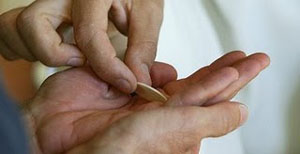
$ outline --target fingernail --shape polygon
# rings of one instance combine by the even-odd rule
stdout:
[[[123,79],[120,79],[116,81],[117,86],[116,84],[116,86],[120,88],[120,90],[127,93],[131,93],[132,92],[132,88],[130,84],[127,80]]]
[[[239,106],[240,110],[240,126],[241,126],[247,121],[248,117],[248,107],[246,105],[242,104]]]
[[[82,58],[76,58],[78,57],[69,59],[69,62],[68,60],[67,65],[72,66],[80,66],[84,64],[84,59]]]

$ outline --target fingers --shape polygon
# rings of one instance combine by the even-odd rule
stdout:
[[[182,90],[182,91],[177,94],[174,95],[168,100],[167,105],[172,106],[181,106],[192,105],[196,105],[200,106],[201,105],[222,91],[239,78],[239,75],[237,71],[233,68],[229,67],[225,67],[225,68],[219,70],[211,73],[207,76],[200,82],[195,83],[192,85],[186,87],[189,87]]]
[[[34,2],[31,6],[27,8],[18,16],[17,21],[17,27],[19,31],[22,38],[26,44],[28,48],[33,54],[38,59],[43,63],[49,66],[64,66],[62,65],[78,66],[83,65],[85,61],[82,54],[76,46],[69,44],[63,43],[61,38],[56,30],[62,22],[70,22],[70,14],[71,0],[59,1],[54,2],[51,0],[46,0],[44,1],[38,1]]]
[[[138,81],[151,85],[151,80],[149,72],[154,60],[156,56],[157,45],[160,29],[162,23],[163,15],[163,0],[149,0],[145,1],[137,0],[133,0],[131,5],[130,12],[129,24],[128,33],[128,47],[125,58],[125,62],[135,75]]]
[[[240,75],[239,79],[233,83],[227,88],[219,94],[207,102],[205,105],[209,105],[215,103],[233,98],[236,93],[253,79],[264,69],[269,65],[270,61],[269,57],[265,54],[261,53],[258,53],[251,55],[245,59],[233,65],[233,67],[237,69]]]
[[[107,14],[112,4],[112,0],[93,0],[89,1],[83,0],[74,0],[73,11],[72,15],[74,24],[75,35],[75,39],[79,47],[85,54],[93,69],[100,78],[105,81],[111,84],[118,89],[126,93],[130,93],[134,91],[136,87],[136,79],[133,73],[129,69],[121,60],[116,57],[116,53],[112,45],[106,32],[108,23],[108,18]]]
[[[210,74],[210,73],[222,68],[225,67],[233,65],[234,63],[246,57],[244,53],[240,51],[235,51],[227,54],[218,59],[210,65],[200,69],[196,72],[187,78],[186,79],[171,83],[167,84],[164,88],[164,89],[169,95],[176,93],[181,90],[188,86],[200,81],[205,77]]]
[[[224,56],[217,60],[209,66],[203,68],[198,71],[189,77],[183,80],[167,84],[164,89],[168,94],[180,93],[184,89],[190,89],[190,86],[203,81],[203,80],[209,76],[214,72],[222,68],[222,67],[231,66],[237,70],[239,75],[239,79],[234,82],[227,87],[222,90],[219,89],[219,93],[211,93],[213,94],[217,94],[209,99],[206,99],[205,105],[210,105],[219,102],[223,101],[227,101],[233,98],[241,88],[242,88],[254,78],[264,69],[269,65],[270,61],[269,57],[265,54],[261,53],[254,54],[247,57],[246,58],[245,54],[239,51],[235,51],[237,52],[232,52]],[[176,101],[182,103],[182,101]],[[202,104],[199,101],[198,104]],[[196,98],[198,97],[193,97]]]
[[[0,39],[1,37],[0,44],[0,53],[8,60],[13,60],[21,58],[23,58],[29,61],[33,61],[35,60],[34,56],[30,53],[25,45],[18,32],[16,25],[16,21],[17,17],[23,9],[24,8],[19,8],[7,12],[1,15],[0,18]]]
[[[262,70],[269,66],[270,64],[270,58],[267,54],[263,53],[255,53],[257,54],[250,55],[249,58],[254,60],[259,61],[260,67],[261,65],[261,70]]]
[[[175,81],[177,78],[177,73],[175,69],[175,68],[168,64],[159,62],[156,62],[152,65],[151,69],[150,74],[152,81],[152,86],[157,88],[162,87],[166,84],[170,82]]]
[[[196,82],[200,80],[211,72],[215,71],[224,67],[230,66],[242,59],[246,57],[245,53],[244,53],[241,51],[234,51],[227,54],[226,54],[215,61],[210,65],[202,69],[201,69],[186,79],[191,83]]]

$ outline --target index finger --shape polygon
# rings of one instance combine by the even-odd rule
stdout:
[[[128,38],[128,48],[126,53],[125,62],[135,75],[138,81],[151,85],[151,78],[149,72],[152,65],[156,56],[157,46],[160,29],[163,17],[163,0],[134,0],[131,6],[129,23]]]
[[[111,84],[118,89],[126,93],[132,93],[136,87],[136,80],[134,75],[129,69],[121,60],[116,57],[116,53],[111,43],[107,34],[108,17],[108,13],[110,8],[112,4],[112,0],[74,0],[72,14],[75,33],[75,39],[77,44],[82,51],[86,56],[96,74],[103,80]]]

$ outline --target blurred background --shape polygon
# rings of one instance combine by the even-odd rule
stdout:
[[[300,56],[300,0],[183,0],[165,0],[165,18],[162,28],[158,51],[157,59],[174,65],[177,69],[179,73],[179,77],[184,77],[229,51],[238,49],[244,51],[248,54],[258,51],[264,51],[271,57],[271,65],[256,79],[238,95],[236,99],[245,103],[249,106],[250,112],[250,118],[246,125],[239,130],[221,139],[204,141],[202,145],[202,149],[201,153],[208,154],[300,154]],[[4,83],[10,95],[19,102],[23,102],[33,97],[37,87],[35,83],[36,69],[44,66],[26,62],[22,60],[12,62],[8,62],[0,57],[0,69]],[[0,0],[0,14],[10,9],[30,4],[32,0]],[[164,51],[172,51],[172,55],[168,52]]]

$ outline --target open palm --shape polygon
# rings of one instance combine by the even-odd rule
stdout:
[[[166,104],[159,102],[148,102],[138,97],[122,93],[117,90],[98,78],[89,67],[75,68],[59,73],[47,79],[42,86],[30,105],[29,110],[34,120],[34,133],[36,137],[38,145],[42,153],[63,153],[75,148],[85,143],[117,126],[122,125],[122,131],[143,131],[137,128],[142,125],[139,123],[147,122],[148,128],[160,127],[163,120],[160,116],[160,123],[152,118],[161,114],[165,114],[173,110],[167,106],[196,106],[209,105],[230,100],[240,89],[252,79],[269,64],[268,56],[261,54],[256,54],[246,57],[242,52],[233,52],[222,57],[209,66],[203,68],[198,71],[186,79],[176,81],[176,72],[171,66],[160,63],[155,63],[151,70],[151,76],[154,87],[161,88],[170,98]],[[173,123],[166,127],[172,127],[173,130],[182,129],[181,121],[186,121],[183,119],[178,118]],[[194,107],[183,107],[179,109],[184,113],[194,110]],[[152,136],[157,136],[158,142],[160,133],[156,132],[152,132]],[[196,144],[183,149],[192,148],[197,145],[195,140]],[[193,139],[200,141],[199,137]],[[136,120],[141,118],[145,118],[142,120]],[[166,141],[160,141],[166,143]]]

